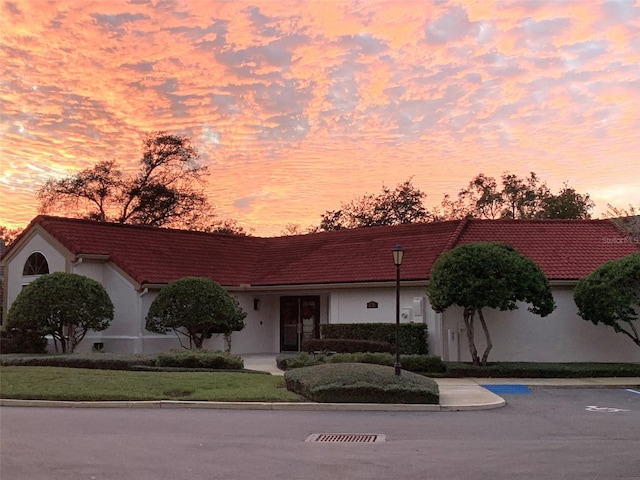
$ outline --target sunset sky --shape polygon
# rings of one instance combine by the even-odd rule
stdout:
[[[438,205],[445,193],[455,194],[478,173],[499,177],[505,170],[523,177],[533,170],[556,192],[565,180],[580,193],[589,193],[597,206],[593,216],[600,217],[609,203],[619,207],[640,204],[640,1],[552,0],[493,1],[315,0],[302,1],[44,0],[0,1],[0,225],[23,228],[37,213],[36,189],[48,178],[67,176],[105,159],[115,159],[132,172],[140,158],[142,137],[157,129],[190,137],[211,171],[207,191],[221,218],[232,218],[256,236],[281,234],[286,224],[318,225],[321,214],[365,193],[378,193],[384,184],[391,188],[413,176],[413,185],[427,193],[427,206]]]

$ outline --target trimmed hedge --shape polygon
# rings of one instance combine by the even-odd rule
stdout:
[[[477,366],[470,363],[458,362],[446,362],[446,369],[445,374],[437,376],[453,377],[506,378],[578,378],[601,377],[640,377],[640,364],[614,363],[555,363],[533,362],[491,362],[484,366]]]
[[[157,354],[156,366],[161,367],[191,368],[206,369],[240,370],[244,368],[244,363],[241,357],[226,352],[202,350],[187,350],[183,351],[173,351]]]
[[[344,339],[304,339],[301,344],[301,351],[311,353],[318,351],[327,351],[341,353],[370,352],[393,352],[395,347],[390,342],[385,342],[366,340]]]
[[[0,330],[0,354],[9,354],[22,353],[41,354],[46,353],[48,342],[44,335],[35,330],[27,330],[11,329],[9,330]]]
[[[187,371],[191,369],[210,370],[241,370],[245,367],[242,358],[225,352],[198,350],[173,351],[157,354],[110,354],[106,353],[54,355],[50,354],[34,356],[6,355],[0,356],[0,366],[44,366],[78,368],[113,370],[159,370],[174,371],[178,369]]]
[[[356,403],[386,403],[439,404],[439,391],[436,382],[426,377],[408,372],[403,372],[401,376],[396,376],[392,367],[371,364],[351,363],[344,364],[328,364],[301,368],[286,372],[285,377],[287,389],[315,402]]]
[[[48,354],[39,356],[22,356],[4,355],[0,356],[0,365],[5,366],[42,366],[113,370],[132,370],[139,366],[154,366],[156,362],[156,355],[138,355],[134,354],[128,355],[118,354],[72,354],[56,355]]]
[[[365,340],[390,343],[395,346],[396,338],[396,327],[395,323],[352,323],[348,324],[324,324],[320,325],[322,338],[331,339],[344,339]],[[407,354],[428,354],[428,330],[426,324],[418,323],[404,323],[400,325],[399,333],[400,353]]]
[[[312,355],[304,353],[295,356],[287,355],[278,356],[276,360],[278,367],[283,370],[288,370],[328,363],[357,363],[374,364],[388,366],[394,366],[395,362],[395,356],[389,353],[380,353],[362,352],[360,353],[338,353],[334,355]],[[400,358],[402,369],[408,371],[423,374],[440,374],[446,371],[446,365],[439,357],[426,355],[401,355]]]

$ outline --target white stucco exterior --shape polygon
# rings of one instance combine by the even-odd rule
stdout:
[[[23,273],[24,266],[30,256],[34,253],[39,252],[46,258],[48,264],[49,272],[66,271],[67,259],[61,251],[55,247],[41,235],[36,233],[30,236],[26,241],[24,247],[19,250],[13,258],[10,266],[5,267],[5,281],[6,309],[15,300],[25,284],[31,283],[38,276],[24,276]]]
[[[575,362],[640,362],[640,350],[629,338],[602,325],[594,325],[578,316],[571,287],[553,287],[553,293],[557,308],[552,314],[543,318],[528,312],[525,303],[516,310],[503,312],[489,309],[483,312],[491,336],[493,347],[489,355],[489,361]],[[442,357],[446,360],[470,361],[466,329],[464,324],[462,308],[456,307],[448,310],[443,314],[443,338]],[[486,346],[484,335],[479,320],[475,319],[475,341],[480,357]]]
[[[98,281],[104,285],[115,307],[115,317],[109,328],[102,332],[89,332],[77,349],[81,353],[100,347],[106,352],[150,353],[181,348],[174,334],[160,335],[145,331],[145,317],[160,287],[142,287],[107,258],[73,255],[42,230],[35,228],[22,239],[20,247],[13,250],[5,260],[5,308],[3,318],[25,284],[32,282],[37,276],[23,276],[24,264],[32,253],[39,252],[46,258],[50,273],[65,272],[81,274]],[[518,310],[506,312],[487,310],[485,314],[493,342],[489,361],[608,362],[640,362],[640,350],[628,337],[601,326],[596,326],[579,318],[573,299],[572,285],[553,287],[557,309],[545,319],[529,313],[524,305]],[[395,322],[395,282],[383,282],[378,284],[322,285],[318,286],[261,288],[254,286],[229,290],[247,314],[244,330],[232,335],[232,351],[238,354],[279,352],[281,344],[281,298],[287,296],[316,296],[320,301],[319,323]],[[447,360],[470,361],[461,308],[452,308],[439,315],[431,309],[425,291],[427,282],[406,282],[401,285],[401,322],[427,323],[428,327],[430,352]],[[224,344],[221,334],[206,341],[205,348],[224,349]],[[480,323],[476,321],[476,344],[481,355],[484,348],[484,337]]]

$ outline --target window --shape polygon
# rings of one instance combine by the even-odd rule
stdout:
[[[35,252],[29,256],[24,266],[23,272],[23,276],[48,274],[49,270],[48,263],[44,255],[39,252]]]

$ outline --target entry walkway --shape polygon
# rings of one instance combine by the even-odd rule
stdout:
[[[440,394],[440,406],[432,406],[432,409],[454,411],[491,409],[505,406],[505,399],[480,385],[507,385],[524,384],[530,387],[536,388],[599,388],[612,387],[627,388],[640,387],[640,377],[615,377],[613,378],[584,378],[580,379],[564,378],[529,378],[525,379],[503,378],[439,378],[433,379],[438,383]],[[242,356],[247,369],[269,372],[274,375],[281,375],[285,373],[276,366],[276,354],[253,354]],[[397,405],[393,408],[389,405],[378,405],[387,409],[413,410],[417,407],[410,405]]]
[[[482,387],[472,379],[433,379],[439,384],[440,398],[440,405],[422,405],[404,404],[400,405],[378,404],[374,405],[362,404],[356,404],[359,408],[354,405],[349,409],[372,410],[475,410],[498,408],[505,404],[504,399]],[[284,375],[283,371],[278,368],[276,362],[276,354],[251,354],[242,356],[246,369],[269,372],[273,375]],[[332,405],[336,409],[346,409],[346,404],[317,404],[319,405]]]

